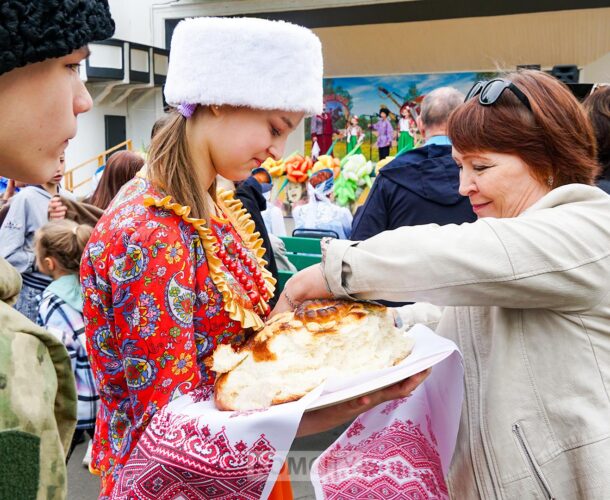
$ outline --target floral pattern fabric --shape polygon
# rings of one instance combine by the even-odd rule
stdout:
[[[155,412],[177,397],[199,386],[214,384],[214,373],[203,363],[219,343],[239,344],[244,341],[242,325],[227,312],[222,293],[213,279],[203,241],[196,227],[173,210],[147,202],[147,198],[160,199],[164,196],[145,179],[137,178],[124,187],[96,226],[82,259],[81,278],[85,299],[84,314],[89,357],[101,400],[93,448],[93,459],[90,469],[102,476],[102,497],[110,495],[118,475]],[[209,228],[220,244],[230,250],[232,243],[244,241],[229,219],[211,217]],[[236,307],[253,309],[239,283],[225,267],[219,267],[215,272],[221,274],[236,298],[245,297]],[[248,248],[246,253],[256,259],[256,249]]]

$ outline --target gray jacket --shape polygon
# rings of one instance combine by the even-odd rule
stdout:
[[[440,226],[430,225],[402,228],[380,234],[363,242],[332,241],[325,252],[324,271],[333,294],[368,299],[423,301],[445,307],[436,332],[454,340],[462,351],[465,363],[465,398],[457,444],[450,471],[449,486],[454,499],[482,498],[608,498],[610,482],[610,197],[597,188],[583,185],[566,185],[550,192],[519,217],[504,219],[485,218],[469,224]]]
[[[16,269],[21,273],[24,284],[42,290],[52,282],[50,278],[36,270],[34,248],[33,246],[35,231],[48,221],[48,206],[52,196],[40,186],[26,186],[10,200],[10,207],[5,220],[0,229],[0,257],[4,258]],[[73,197],[70,193],[60,190],[59,195]]]

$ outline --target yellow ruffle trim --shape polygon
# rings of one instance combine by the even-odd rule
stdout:
[[[243,328],[251,328],[258,330],[264,326],[264,322],[255,311],[246,307],[240,303],[235,292],[228,284],[221,269],[222,261],[217,255],[219,249],[217,241],[211,230],[207,227],[204,219],[189,218],[191,207],[172,202],[171,195],[159,200],[151,196],[146,196],[143,203],[147,207],[154,206],[172,211],[186,222],[194,227],[200,236],[206,256],[210,277],[223,296],[224,309],[231,319],[239,322]],[[223,213],[227,217],[242,240],[244,246],[250,250],[256,258],[265,281],[268,294],[271,298],[275,290],[275,280],[269,271],[265,267],[267,263],[262,257],[265,252],[260,234],[254,230],[255,226],[249,214],[243,207],[242,203],[234,198],[232,193],[220,190],[217,195],[217,201]],[[261,298],[261,304],[267,305]]]

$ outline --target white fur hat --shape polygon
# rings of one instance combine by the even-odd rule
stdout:
[[[309,29],[282,21],[272,21],[254,18],[221,18],[205,17],[184,20],[177,25],[172,38],[168,71],[164,93],[167,102],[173,106],[189,104],[244,106],[257,109],[277,109],[315,114],[321,112],[323,99],[323,61],[320,41]]]

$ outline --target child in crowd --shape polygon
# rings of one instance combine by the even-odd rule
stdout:
[[[379,155],[379,161],[389,156],[391,146],[394,139],[394,131],[389,119],[390,113],[389,108],[382,107],[379,112],[379,121],[371,126],[377,137],[376,146],[377,144]]]
[[[309,202],[307,204],[297,207],[292,211],[295,223],[295,229],[313,229],[334,232],[341,239],[349,239],[351,233],[352,215],[348,209],[335,204],[333,192],[334,182],[333,170],[324,169],[312,174],[307,184]]]
[[[33,242],[35,231],[48,221],[48,206],[52,197],[58,194],[72,200],[74,196],[60,187],[60,183],[63,177],[65,168],[63,154],[53,176],[49,181],[39,185],[31,185],[24,188],[12,198],[9,210],[0,229],[0,240],[2,244],[0,251],[0,256],[4,258],[21,273],[23,285],[15,308],[35,323],[38,310],[38,297],[50,282],[49,278],[36,268]]]
[[[413,149],[415,144],[416,126],[415,122],[410,113],[409,103],[405,103],[400,109],[400,113],[401,117],[398,124],[398,142],[397,151],[400,151],[404,149],[409,150]]]
[[[364,133],[362,129],[359,124],[359,117],[356,115],[352,115],[349,121],[349,124],[346,129],[347,149],[348,153],[353,151],[353,154],[362,154],[360,145],[364,139]]]
[[[64,197],[57,196],[53,198],[49,204],[49,220],[60,220],[66,218],[82,224],[88,224],[94,226],[123,185],[133,178],[144,165],[144,159],[138,154],[131,151],[119,151],[110,156],[104,169],[98,184],[92,195],[81,202]]]
[[[82,439],[85,432],[93,438],[95,423],[99,400],[87,354],[83,316],[83,299],[79,279],[79,269],[81,257],[93,229],[91,226],[78,224],[70,220],[50,221],[37,230],[35,237],[36,264],[38,269],[53,280],[43,293],[38,312],[38,323],[61,340],[68,349],[76,382],[78,403],[77,408],[77,426],[68,455],[68,459],[76,445]],[[91,454],[91,441],[83,464],[88,465]]]

